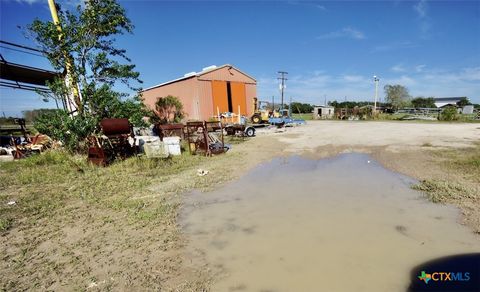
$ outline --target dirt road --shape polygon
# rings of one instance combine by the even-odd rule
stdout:
[[[312,150],[318,147],[330,145],[336,147],[345,147],[349,148],[362,147],[374,147],[383,146],[392,151],[400,151],[417,147],[427,146],[436,147],[465,147],[471,146],[473,142],[480,141],[480,124],[463,124],[429,123],[390,122],[326,121],[311,121],[307,125],[287,130],[291,133],[295,135],[286,135],[278,137],[279,141],[288,144],[286,151],[295,153],[304,150]]]

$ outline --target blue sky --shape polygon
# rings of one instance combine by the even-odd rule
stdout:
[[[268,100],[279,96],[277,70],[289,71],[285,96],[296,101],[323,104],[325,97],[329,100],[373,100],[374,92],[373,74],[380,76],[380,88],[387,84],[405,85],[413,96],[468,96],[473,102],[480,103],[480,1],[420,1],[413,1],[203,1],[120,1],[135,26],[134,34],[118,37],[118,46],[126,49],[140,73],[146,87],[176,78],[210,65],[232,64],[258,80],[257,93],[260,98]],[[27,45],[33,45],[16,26],[29,24],[35,17],[51,20],[46,0],[0,0],[1,16],[0,39]],[[55,107],[54,103],[44,103],[35,93],[1,88],[0,93],[0,111],[8,115],[20,115],[22,110],[43,107]],[[3,56],[10,61],[49,69],[48,62],[37,56],[21,54],[0,48]],[[78,0],[58,1],[67,8]]]

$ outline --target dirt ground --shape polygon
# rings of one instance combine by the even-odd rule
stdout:
[[[2,290],[79,290],[100,291],[119,290],[206,291],[213,279],[208,266],[194,266],[184,252],[186,239],[177,225],[176,216],[184,198],[192,188],[207,191],[239,177],[252,168],[277,156],[304,155],[314,158],[321,158],[345,152],[358,152],[369,153],[387,167],[420,180],[457,182],[472,190],[467,197],[441,201],[453,204],[461,208],[463,214],[458,221],[471,227],[473,231],[480,232],[480,206],[479,195],[478,167],[473,168],[473,175],[468,177],[456,171],[449,171],[449,166],[442,163],[455,155],[468,156],[480,138],[480,124],[441,123],[312,121],[304,126],[282,129],[259,130],[256,137],[237,144],[227,154],[197,161],[192,165],[170,175],[156,175],[154,169],[147,173],[151,181],[147,186],[140,185],[145,191],[131,193],[127,199],[136,203],[135,208],[150,206],[162,214],[159,219],[150,220],[150,213],[141,213],[143,220],[138,220],[127,213],[119,203],[97,204],[97,198],[85,199],[82,191],[74,190],[65,181],[57,195],[66,201],[48,216],[24,216],[15,221],[7,232],[0,232],[0,244],[2,251],[2,261],[0,265],[0,286]],[[23,186],[8,185],[1,188],[1,204],[5,205],[12,198],[19,202],[17,207],[2,206],[2,208],[22,208],[22,194],[29,193],[24,188],[35,187],[28,179]],[[208,175],[199,177],[196,173],[198,169],[209,170]],[[120,176],[122,165],[112,170]],[[74,191],[80,194],[69,197],[68,193]],[[115,188],[115,178],[109,187]],[[67,174],[75,178],[81,174]],[[54,183],[48,182],[47,186],[55,187]],[[144,175],[140,169],[136,176]],[[0,176],[9,173],[2,173],[0,164]],[[44,211],[35,209],[35,214]]]
[[[480,233],[480,168],[478,164],[480,136],[480,124],[472,123],[444,123],[404,122],[376,122],[311,121],[305,126],[290,129],[283,135],[277,136],[277,140],[284,144],[283,150],[284,154],[299,154],[309,156],[313,158],[320,158],[346,152],[357,152],[368,153],[388,168],[444,190],[426,189],[431,192],[439,191],[448,193],[436,201],[440,203],[448,203],[459,207],[462,214],[458,221],[468,226],[476,233]],[[461,164],[471,165],[466,168]]]

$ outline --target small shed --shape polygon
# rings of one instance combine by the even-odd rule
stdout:
[[[153,86],[142,91],[143,103],[150,108],[153,109],[158,98],[170,95],[178,97],[182,103],[188,120],[207,120],[213,116],[217,116],[217,111],[221,113],[229,112],[238,113],[240,108],[241,115],[251,116],[252,112],[252,103],[253,97],[256,97],[256,80],[250,76],[231,65],[227,64],[218,67],[214,66],[205,67],[199,72],[190,72],[179,78]]]
[[[335,108],[331,106],[315,106],[313,112],[313,119],[319,120],[320,119],[330,119],[334,117],[334,112]]]

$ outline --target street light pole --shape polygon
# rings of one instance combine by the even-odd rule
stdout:
[[[372,76],[374,77],[375,87],[375,95],[374,104],[373,113],[376,113],[377,107],[378,91],[378,85],[379,79],[376,75]]]

